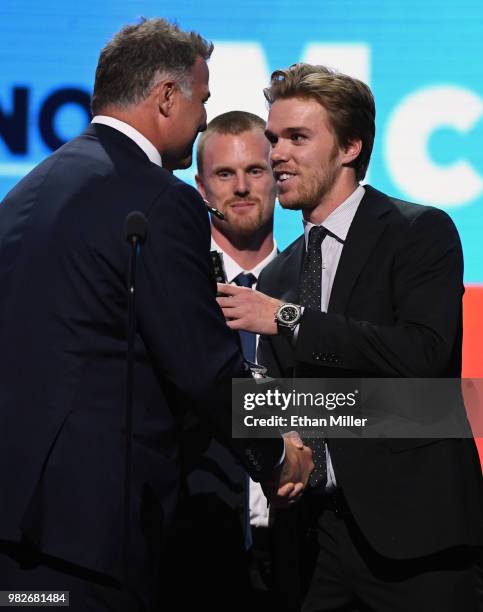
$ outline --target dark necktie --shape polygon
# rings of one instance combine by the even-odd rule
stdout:
[[[256,356],[256,333],[240,330],[239,334],[241,342],[243,354],[246,360],[254,363]],[[252,545],[252,537],[250,521],[250,510],[249,489],[250,487],[248,474],[245,474],[245,513],[244,520],[245,524],[244,535],[245,550],[249,550]],[[235,285],[252,288],[256,281],[256,277],[250,273],[241,273],[234,278]]]
[[[300,288],[300,304],[306,307],[316,310],[321,310],[322,268],[322,260],[321,245],[328,232],[323,226],[315,226],[310,229],[307,250],[304,260],[303,270],[301,275]],[[327,480],[327,471],[325,441],[323,437],[306,440],[307,445],[312,448],[314,465],[314,469],[310,477],[310,485],[313,486],[321,485],[325,487]]]
[[[256,353],[256,336],[253,332],[239,331],[243,354],[246,360],[253,362],[255,361]],[[256,282],[256,277],[250,273],[239,273],[234,279],[235,284],[239,286],[251,288]]]

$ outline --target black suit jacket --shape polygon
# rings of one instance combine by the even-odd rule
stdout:
[[[441,210],[392,199],[368,186],[349,230],[335,277],[327,313],[305,309],[294,349],[286,338],[279,336],[264,337],[259,344],[259,359],[273,376],[326,377],[413,377],[418,378],[459,377],[461,369],[462,317],[461,309],[463,260],[459,238],[451,219]],[[453,546],[483,544],[483,507],[481,471],[473,439],[431,439],[415,438],[378,440],[329,439],[328,444],[338,484],[343,490],[356,522],[371,545],[382,555],[400,559],[422,556]],[[262,272],[258,287],[263,292],[286,301],[298,303],[299,283],[305,247],[303,235],[291,245]]]
[[[246,472],[241,463],[228,451],[226,447],[213,438],[212,432],[195,415],[187,414],[184,433],[181,443],[183,448],[182,457],[184,496],[187,504],[192,504],[193,508],[191,515],[197,514],[197,521],[211,527],[213,532],[217,531],[222,540],[229,538],[237,549],[234,554],[244,553],[244,538],[246,526],[246,505],[249,499],[247,490],[248,482]],[[189,529],[195,529],[191,519]]]
[[[68,143],[32,171],[7,196],[0,208],[0,491],[0,540],[27,540],[43,552],[118,578],[121,565],[121,538],[124,404],[127,309],[126,283],[129,248],[124,238],[124,219],[131,210],[141,210],[149,220],[148,238],[142,249],[137,274],[137,323],[134,404],[133,492],[132,519],[133,577],[143,592],[156,577],[154,568],[178,493],[178,431],[182,408],[194,409],[220,439],[231,444],[230,378],[246,375],[234,335],[227,327],[215,299],[216,289],[209,257],[210,233],[205,207],[196,191],[150,161],[133,141],[110,127],[92,124],[81,136]],[[280,458],[282,443],[277,440],[266,444],[244,441],[250,452],[239,443],[235,450],[255,478],[265,477]]]

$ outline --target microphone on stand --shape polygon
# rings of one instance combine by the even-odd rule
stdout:
[[[136,327],[135,308],[136,265],[141,246],[146,240],[148,225],[145,215],[138,211],[133,211],[127,215],[125,222],[125,236],[131,247],[130,252],[128,286],[127,365],[125,415],[125,450],[124,475],[123,536],[122,540],[123,550],[123,585],[126,595],[126,605],[129,610],[129,568],[130,546],[130,520],[131,498],[133,409],[134,352]]]
[[[126,240],[132,244],[137,244],[138,243],[142,245],[145,241],[148,227],[147,220],[143,213],[139,211],[133,211],[128,214],[125,220],[125,232]]]

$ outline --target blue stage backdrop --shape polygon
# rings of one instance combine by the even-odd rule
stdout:
[[[395,196],[444,208],[454,219],[462,237],[466,261],[465,281],[476,284],[483,284],[483,107],[482,90],[483,34],[483,2],[479,0],[427,0],[423,3],[415,0],[300,0],[296,3],[283,0],[233,2],[225,0],[145,2],[141,0],[106,0],[98,2],[2,0],[0,7],[0,198],[36,163],[68,139],[78,134],[89,120],[89,99],[99,49],[120,26],[143,16],[164,16],[177,21],[182,27],[196,29],[216,44],[211,64],[212,98],[208,105],[209,117],[230,109],[245,109],[267,116],[262,91],[272,70],[303,60],[314,63],[325,63],[369,82],[377,101],[377,137],[368,180],[375,186]],[[282,248],[302,231],[298,214],[277,210],[276,235]],[[184,179],[193,181],[194,169],[181,173]]]

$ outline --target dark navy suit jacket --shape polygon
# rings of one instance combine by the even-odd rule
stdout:
[[[134,142],[113,128],[94,124],[39,165],[9,193],[0,208],[0,498],[0,539],[30,542],[42,552],[118,578],[121,566],[123,435],[127,309],[126,282],[129,248],[124,238],[124,219],[131,210],[140,210],[148,217],[148,238],[142,250],[137,275],[137,319],[134,424],[132,532],[134,578],[140,585],[155,577],[156,562],[176,500],[178,487],[178,433],[180,416],[185,406],[193,407],[219,438],[231,444],[230,378],[246,375],[237,344],[215,301],[216,289],[209,260],[210,232],[205,207],[196,191],[153,163]],[[255,479],[267,476],[282,454],[280,440],[272,440],[235,449]]]
[[[262,337],[259,344],[259,362],[268,367],[269,374],[276,377],[337,378],[458,378],[461,373],[463,263],[460,241],[452,220],[441,210],[396,200],[366,185],[366,191],[349,230],[335,276],[327,313],[305,309],[295,346],[282,336]],[[355,520],[367,540],[377,552],[390,558],[405,559],[428,555],[455,546],[483,544],[483,491],[481,470],[473,439],[458,439],[456,430],[454,438],[327,439],[338,485],[342,488]],[[305,241],[302,235],[263,270],[258,283],[258,290],[285,301],[298,303],[300,278],[305,252]],[[278,513],[281,547],[286,549],[293,522],[291,514],[303,514],[304,500],[292,510]],[[389,415],[396,402],[395,398],[386,404]]]

